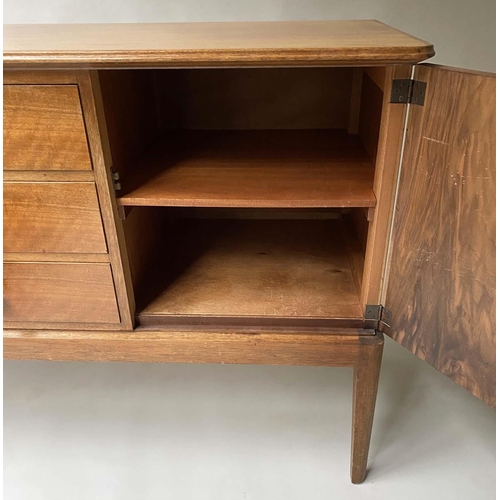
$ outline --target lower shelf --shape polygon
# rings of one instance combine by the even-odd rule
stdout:
[[[178,221],[179,229],[166,238],[166,248],[160,264],[152,267],[137,296],[138,309],[137,320],[140,325],[165,324],[186,321],[209,323],[240,320],[245,324],[271,324],[265,320],[284,321],[313,320],[334,326],[331,321],[342,319],[362,320],[363,316],[359,298],[359,286],[352,264],[361,257],[358,249],[347,241],[338,220],[187,220]]]

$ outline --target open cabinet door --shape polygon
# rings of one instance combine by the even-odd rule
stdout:
[[[427,83],[424,105],[410,104],[390,245],[382,305],[391,312],[390,327],[383,330],[388,335],[491,406],[495,405],[495,75],[430,65],[417,65],[413,79]]]

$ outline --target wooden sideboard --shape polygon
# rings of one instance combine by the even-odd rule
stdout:
[[[435,55],[432,45],[376,21],[327,21],[317,22],[72,25],[11,25],[4,28],[4,357],[8,359],[317,365],[354,367],[352,481],[358,484],[365,479],[384,332],[490,405],[495,404],[495,218],[495,75],[417,63]]]

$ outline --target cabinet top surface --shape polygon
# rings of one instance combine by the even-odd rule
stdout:
[[[4,68],[82,68],[157,67],[252,66],[318,66],[415,63],[434,56],[433,45],[374,20],[353,21],[322,21],[190,23],[140,24],[74,24],[4,25]]]

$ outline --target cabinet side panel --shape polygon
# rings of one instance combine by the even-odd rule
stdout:
[[[394,222],[390,268],[388,277],[386,307],[392,311],[392,325],[387,334],[491,406],[495,404],[495,76],[432,66],[418,66],[415,79],[427,82],[427,93],[424,106],[411,105]]]
[[[359,132],[360,138],[369,156],[374,164],[376,161],[380,130],[380,125],[383,103],[384,89],[379,88],[366,71],[362,74],[362,84],[360,114]]]
[[[122,183],[126,183],[131,174],[130,170],[136,168],[137,164],[159,136],[159,121],[156,106],[156,92],[154,82],[154,71],[148,70],[104,70],[98,72],[99,87],[101,91],[103,112],[105,116],[111,159],[114,170],[120,173]]]
[[[78,73],[78,83],[92,158],[99,201],[109,251],[109,255],[123,329],[133,329],[133,321],[135,306],[129,263],[124,238],[123,227],[117,211],[116,201],[111,174],[112,159],[109,147],[108,134],[97,72],[93,71],[83,71]]]
[[[369,224],[365,258],[365,264],[361,294],[361,304],[381,304],[382,281],[384,276],[392,213],[396,188],[398,170],[400,159],[407,105],[390,104],[390,92],[393,79],[409,78],[411,73],[411,66],[388,66],[385,75],[384,90],[380,123],[376,123],[371,120],[368,126],[363,125],[363,118],[360,124],[360,130],[366,129],[367,136],[373,137],[373,132],[370,127],[380,126],[376,152],[375,167],[374,190],[377,202],[372,220]],[[379,88],[373,84],[369,86],[375,94]],[[365,139],[367,144],[373,143],[373,139],[369,140]],[[365,74],[365,78],[371,79],[370,74]]]
[[[155,84],[157,72],[149,70],[104,70],[98,72],[104,114],[107,127],[111,160],[114,170],[119,173],[124,192],[132,180],[136,178],[138,164],[144,157],[149,149],[160,136],[160,117],[157,111],[157,90]],[[159,243],[163,230],[162,224],[164,211],[149,207],[135,207],[132,211],[126,214],[126,219],[120,222],[123,229],[134,292],[140,287],[140,283],[145,279],[146,270],[156,258],[162,247]],[[175,92],[171,87],[172,98],[176,99]]]

